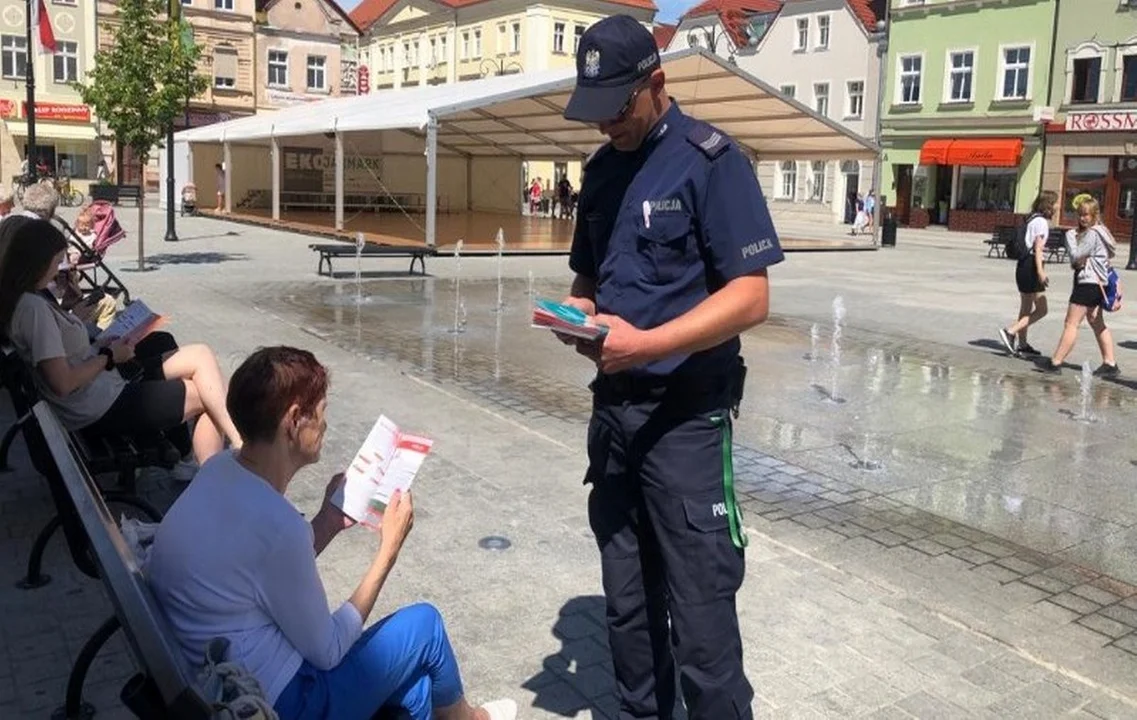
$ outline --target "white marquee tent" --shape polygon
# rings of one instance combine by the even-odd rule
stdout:
[[[400,154],[424,166],[426,243],[434,245],[440,165],[449,183],[461,175],[465,202],[456,203],[458,209],[473,209],[475,186],[482,182],[493,161],[554,160],[582,160],[605,140],[595,127],[564,120],[561,115],[575,84],[575,70],[569,69],[499,76],[473,81],[416,87],[333,99],[183,131],[175,136],[175,177],[193,180],[213,164],[202,158],[225,159],[225,168],[233,168],[233,148],[256,149],[265,156],[263,181],[271,190],[273,219],[279,220],[283,145],[333,141],[336,229],[343,229],[345,143],[353,150],[366,144],[370,152]],[[878,148],[866,139],[776,91],[773,87],[700,48],[664,54],[662,60],[669,93],[686,113],[720,127],[757,160],[877,159]],[[225,173],[226,203],[232,203],[235,179],[240,183],[240,172]]]

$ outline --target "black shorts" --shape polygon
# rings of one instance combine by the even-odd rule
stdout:
[[[84,430],[94,435],[122,435],[142,437],[171,430],[183,425],[186,395],[186,383],[180,379],[168,380],[164,378],[161,357],[151,356],[138,361],[143,370],[141,379],[128,383],[113,404],[102,417]]]
[[[1016,268],[1016,282],[1019,293],[1027,294],[1044,292],[1046,289],[1039,277],[1035,263],[1033,253],[1024,256],[1018,260]]]
[[[1090,308],[1096,307],[1101,305],[1103,301],[1103,295],[1101,287],[1097,284],[1081,283],[1076,282],[1071,293],[1069,303]]]

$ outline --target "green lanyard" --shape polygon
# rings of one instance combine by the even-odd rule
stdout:
[[[735,494],[734,485],[732,453],[732,434],[731,425],[728,419],[722,416],[712,416],[711,421],[722,429],[722,453],[724,498],[732,543],[739,549],[744,549],[748,544],[748,539],[742,527],[742,513],[737,503]]]

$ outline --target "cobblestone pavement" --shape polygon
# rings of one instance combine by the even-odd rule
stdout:
[[[1022,365],[967,344],[974,333],[935,343],[974,318],[990,314],[979,288],[999,281],[1001,271],[925,235],[903,236],[895,254],[796,256],[774,277],[776,322],[745,339],[753,383],[736,434],[736,476],[750,538],[747,578],[738,600],[758,717],[997,718],[1137,718],[1137,587],[1117,579],[1113,544],[1097,555],[1069,553],[1083,529],[1069,512],[1015,526],[988,522],[990,508],[1036,508],[1031,493],[1003,487],[974,501],[967,484],[978,458],[1010,468],[1050,459],[1051,446],[1088,457],[1119,438],[1132,413],[1128,387],[1098,387],[1090,403],[1104,423],[1074,423],[1057,411],[1077,407],[1076,381],[1040,382]],[[310,348],[333,369],[328,440],[321,463],[298,476],[289,496],[304,512],[317,508],[325,478],[349,458],[379,411],[436,438],[436,448],[415,486],[418,521],[375,616],[424,598],[444,612],[473,700],[509,695],[520,700],[523,718],[616,718],[596,552],[585,517],[583,423],[588,411],[588,368],[523,326],[528,272],[537,293],[559,294],[566,283],[562,259],[509,260],[505,311],[491,313],[493,260],[462,260],[467,299],[451,290],[454,261],[431,261],[433,278],[406,280],[402,260],[371,262],[363,308],[353,305],[354,284],[316,279],[306,238],[186,219],[178,245],[152,244],[158,272],[121,275],[135,293],[168,313],[181,342],[208,341],[229,371],[258,344],[288,343]],[[57,538],[44,559],[53,582],[37,590],[16,590],[34,535],[51,514],[50,499],[17,443],[12,472],[0,476],[0,556],[8,582],[0,588],[0,717],[45,717],[62,702],[67,673],[82,642],[111,611],[100,586],[75,572]],[[941,268],[955,262],[974,291],[951,307],[926,307],[927,336],[901,310],[923,294],[899,268]],[[849,356],[832,386],[825,363],[804,361],[811,323],[824,324],[836,286],[850,307]],[[375,547],[375,538],[358,529],[338,539],[319,560],[331,603],[349,595]],[[115,698],[132,665],[125,646],[117,638],[99,655],[84,692],[103,717],[127,717]],[[1106,493],[1078,512],[1096,521],[1114,506],[1115,533],[1130,527],[1128,508]],[[1046,411],[1017,457],[996,418],[1018,423]],[[141,479],[150,500],[167,506],[178,489],[156,472]],[[490,535],[508,536],[513,545],[503,552],[482,551],[476,541]],[[115,267],[130,265],[133,238],[113,250]],[[825,404],[813,386],[835,387],[844,404]],[[849,460],[880,462],[879,470],[856,471]],[[938,487],[942,504],[924,502],[921,491]],[[1015,402],[1004,401],[1003,386],[1019,387]],[[817,288],[818,273],[837,284]],[[11,408],[0,403],[5,426]]]

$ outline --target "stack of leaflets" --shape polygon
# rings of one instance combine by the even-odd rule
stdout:
[[[345,473],[345,481],[332,498],[332,503],[357,522],[377,528],[382,522],[382,515],[395,491],[409,491],[414,478],[432,447],[434,441],[424,437],[405,434],[386,416],[380,416]]]
[[[167,321],[166,317],[153,312],[142,300],[134,300],[119,313],[112,324],[98,335],[97,340],[104,341],[120,339],[132,344],[137,343],[148,335],[164,326]]]
[[[604,336],[607,331],[607,327],[593,324],[590,316],[577,308],[550,300],[538,298],[534,305],[532,320],[532,327],[550,329],[563,334],[589,340],[595,340]]]

